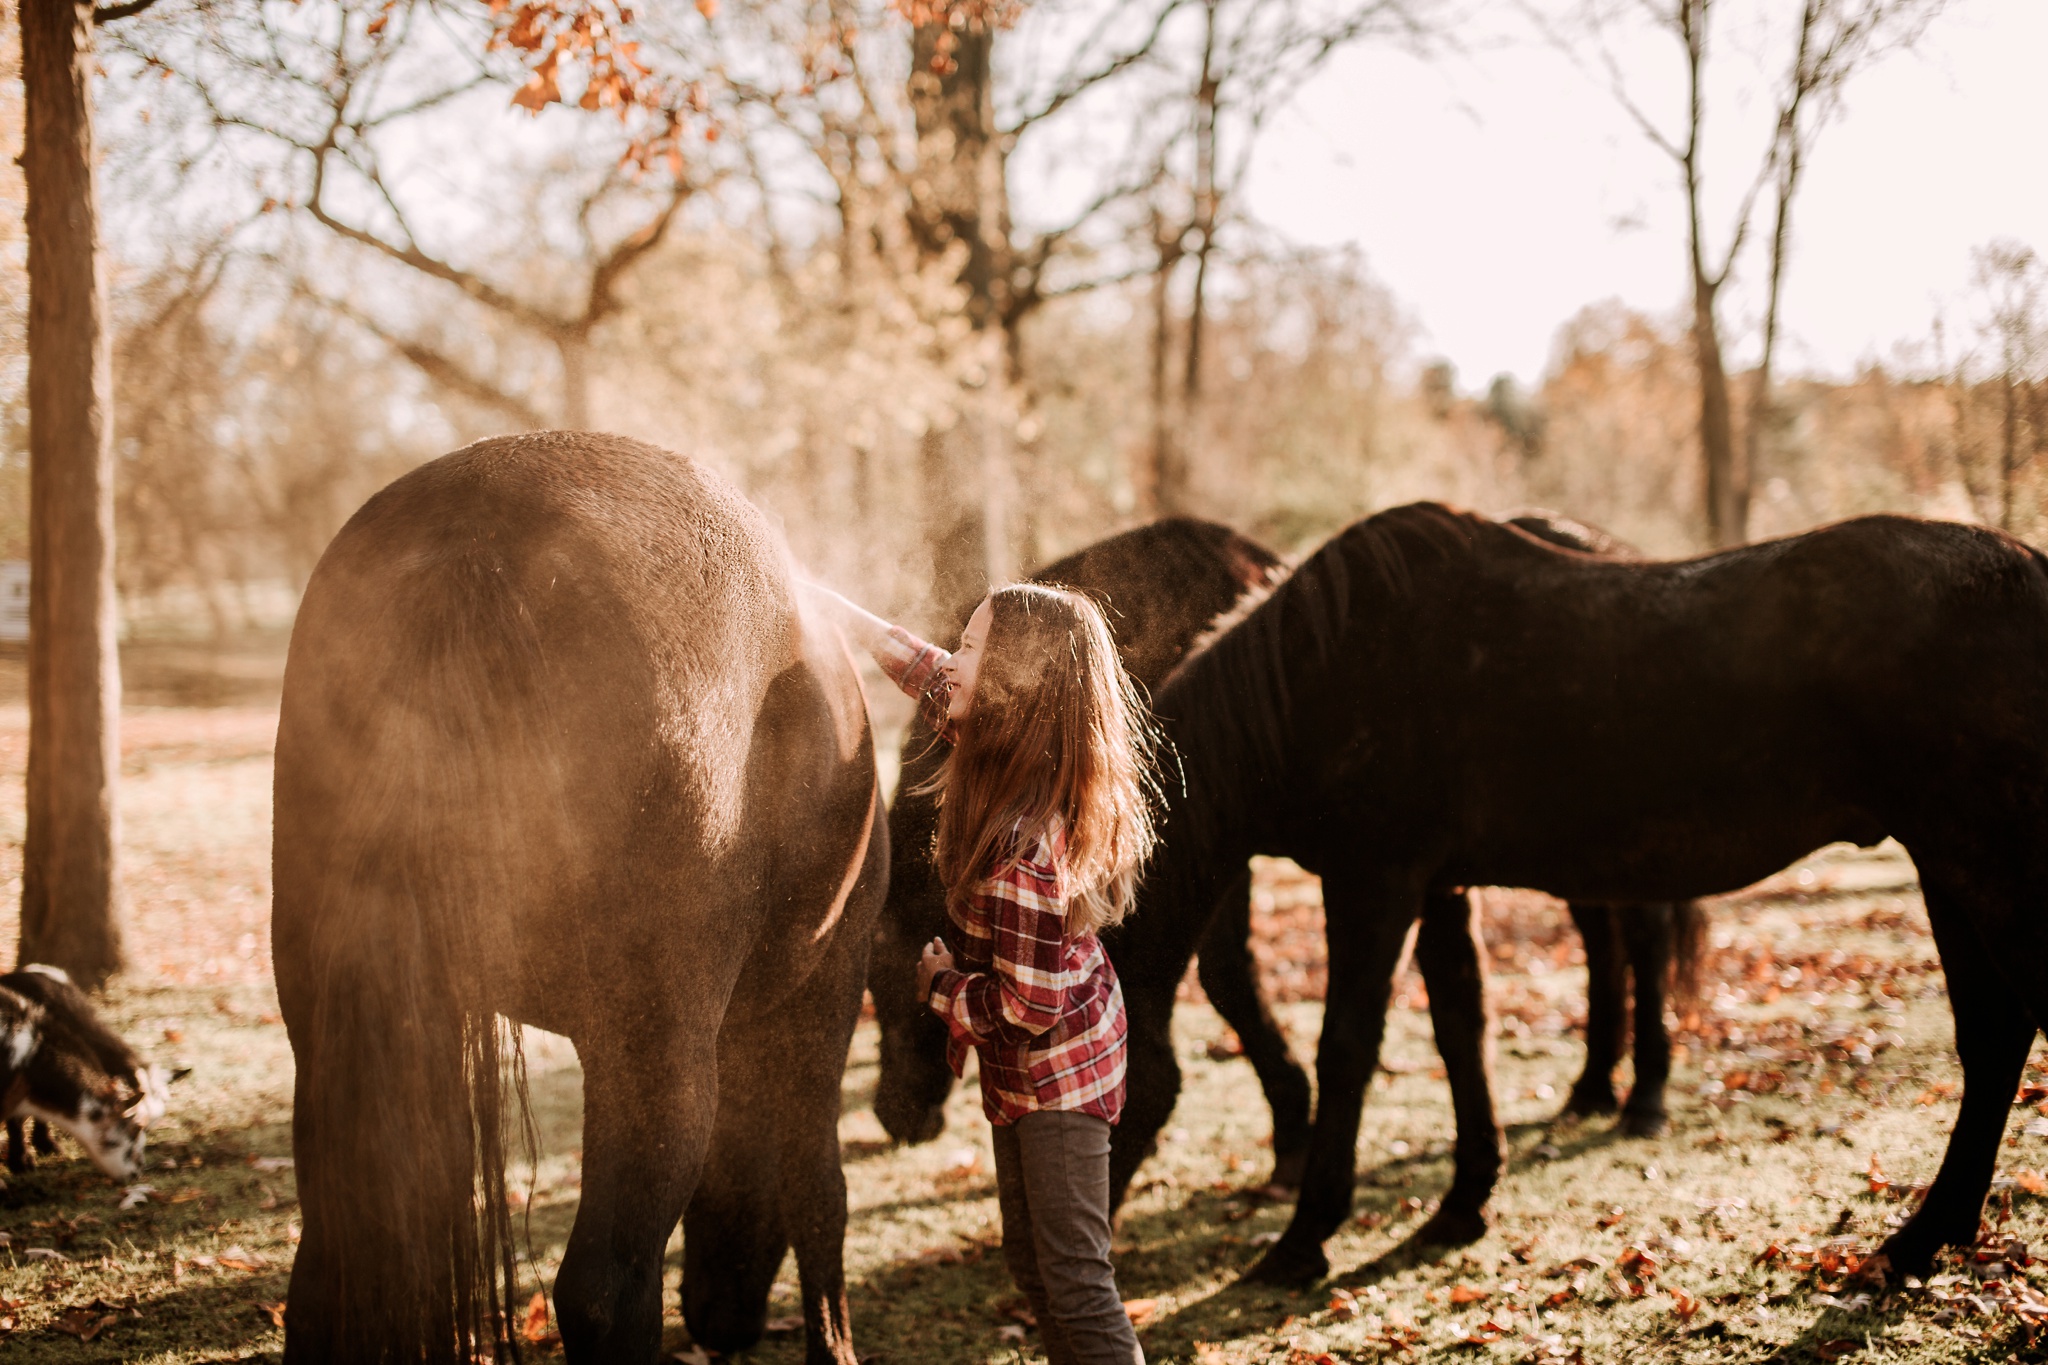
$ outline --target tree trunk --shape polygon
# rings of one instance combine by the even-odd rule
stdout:
[[[2013,367],[2009,362],[2002,377],[2003,399],[2003,415],[2001,449],[2001,529],[2012,532],[2015,525],[2015,506],[2014,487],[2017,470],[2018,436],[2018,386]]]
[[[1171,280],[1181,255],[1180,238],[1169,233],[1162,215],[1154,209],[1153,234],[1157,257],[1152,283],[1153,322],[1151,352],[1150,392],[1153,428],[1148,465],[1135,480],[1138,506],[1147,519],[1182,513],[1185,494],[1185,467],[1181,460],[1175,420],[1176,409],[1168,378],[1172,333]]]
[[[1740,545],[1745,538],[1749,489],[1745,470],[1740,467],[1732,427],[1732,404],[1722,356],[1715,312],[1716,287],[1695,271],[1693,340],[1700,383],[1700,432],[1705,470],[1707,524],[1709,538],[1714,549]]]
[[[31,588],[29,671],[30,730],[19,961],[58,965],[88,987],[100,984],[123,964],[117,891],[119,683],[114,582],[112,392],[106,289],[98,248],[90,100],[92,67],[90,6],[67,0],[22,0],[20,14],[26,117],[23,163],[27,192]]]
[[[1761,353],[1752,390],[1744,439],[1740,503],[1745,535],[1749,494],[1764,467],[1763,443],[1767,432],[1773,428],[1775,417],[1773,382],[1775,347],[1782,294],[1782,285],[1789,249],[1790,208],[1802,177],[1804,152],[1795,123],[1777,186]]]
[[[561,429],[575,431],[590,430],[588,398],[588,341],[586,335],[566,334],[555,338],[562,371],[562,401],[559,421]]]
[[[920,25],[913,29],[912,69],[907,83],[917,139],[917,174],[913,182],[911,228],[921,254],[928,263],[960,251],[957,279],[966,292],[966,311],[983,374],[979,392],[962,394],[963,420],[946,433],[928,433],[925,442],[925,536],[932,559],[937,606],[944,611],[1006,575],[1010,563],[1007,505],[1014,479],[1002,414],[1012,412],[1003,347],[986,343],[1008,315],[1012,259],[1004,158],[993,105],[992,30],[983,24],[962,26]]]
[[[1195,102],[1195,167],[1193,228],[1198,235],[1188,320],[1178,438],[1175,442],[1175,481],[1171,511],[1188,513],[1193,471],[1200,437],[1206,308],[1206,285],[1218,213],[1216,146],[1219,82],[1214,70],[1218,9],[1216,0],[1209,0],[1206,9],[1205,40]]]

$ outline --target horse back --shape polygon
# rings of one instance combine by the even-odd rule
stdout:
[[[615,996],[624,980],[723,1000],[770,920],[814,913],[809,900],[777,895],[773,832],[808,815],[823,773],[856,786],[865,740],[841,735],[848,674],[806,646],[779,547],[762,518],[732,489],[687,460],[622,438],[554,433],[484,442],[423,466],[374,497],[339,534],[310,581],[291,647],[278,747],[276,926],[283,991],[290,961],[317,962],[392,933],[428,933],[478,965],[508,1013],[574,1034],[579,1003]],[[766,767],[811,759],[774,800]]]
[[[1437,507],[1385,513],[1351,551],[1342,643],[1322,642],[1344,660],[1293,729],[1323,804],[1386,832],[1436,846],[1450,880],[1540,885],[1563,894],[1672,898],[1742,885],[1823,843],[1903,834],[1989,761],[2040,790],[2048,779],[2048,585],[2039,556],[1994,531],[1900,517],[1865,517],[1793,537],[1685,561],[1639,562],[1556,549],[1516,530]],[[1570,849],[1617,849],[1613,865],[1595,869]],[[1745,811],[1741,824],[1701,820],[1710,812]]]

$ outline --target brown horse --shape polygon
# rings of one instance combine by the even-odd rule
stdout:
[[[1923,1274],[1938,1247],[1974,1236],[2013,1089],[2048,1006],[2045,978],[2023,966],[2048,956],[2041,897],[2048,884],[2048,559],[1998,532],[1897,517],[1873,517],[1686,562],[1635,562],[1559,549],[1511,526],[1422,503],[1369,518],[1333,538],[1230,630],[1190,657],[1159,691],[1157,713],[1183,758],[1186,785],[1168,784],[1164,839],[1136,911],[1109,943],[1129,1006],[1133,1094],[1149,1069],[1172,1074],[1171,998],[1219,890],[1254,851],[1284,854],[1323,876],[1330,969],[1311,1156],[1293,1222],[1257,1273],[1291,1281],[1324,1273],[1323,1244],[1351,1204],[1361,1106],[1379,1051],[1393,972],[1412,924],[1445,889],[1476,884],[1534,886],[1576,901],[1617,903],[1683,900],[1745,886],[1826,843],[1897,837],[1915,857],[1949,983],[1966,1091],[1946,1158],[1921,1208],[1883,1247],[1894,1271]],[[1126,1113],[1116,1142],[1142,1151],[1165,1115]],[[1463,1114],[1455,1194],[1467,1188]]]
[[[517,1041],[499,1016],[572,1038],[585,1074],[581,1202],[553,1294],[569,1358],[645,1362],[659,1350],[664,1244],[688,1207],[685,1313],[699,1342],[733,1351],[759,1335],[769,1282],[791,1243],[799,1261],[810,1361],[854,1365],[840,1260],[846,1209],[836,1127],[840,1085],[886,871],[887,843],[862,695],[842,643],[799,616],[784,559],[765,520],[732,489],[687,459],[616,437],[556,433],[486,441],[423,466],[370,499],[329,546],[310,582],[291,642],[277,751],[274,940],[278,988],[297,1063],[294,1143],[304,1216],[285,1351],[291,1362],[460,1361],[519,1351],[507,1322],[517,1271],[504,1168],[508,1130],[523,1123]]]

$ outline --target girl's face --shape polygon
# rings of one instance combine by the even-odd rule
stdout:
[[[963,720],[972,710],[975,687],[985,651],[992,618],[992,608],[989,600],[985,598],[975,609],[962,633],[960,644],[945,667],[945,673],[952,686],[948,710],[949,719]]]

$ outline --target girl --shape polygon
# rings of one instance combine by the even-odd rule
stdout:
[[[1150,732],[1100,611],[1084,596],[1058,588],[1021,584],[995,591],[977,607],[952,655],[820,588],[849,633],[924,710],[952,750],[937,780],[942,808],[933,851],[959,948],[957,957],[937,938],[923,949],[917,988],[950,1031],[949,1059],[957,1076],[969,1045],[977,1049],[984,1110],[992,1123],[1005,1261],[1029,1300],[1051,1365],[1142,1365],[1143,1355],[1114,1283],[1107,1168],[1110,1132],[1123,1107],[1126,1027],[1122,994],[1096,933],[1126,913],[1154,836],[1145,788]]]

